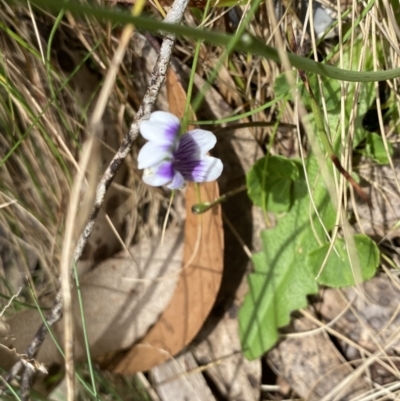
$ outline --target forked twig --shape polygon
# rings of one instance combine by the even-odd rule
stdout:
[[[74,251],[74,265],[78,262],[85,246],[94,226],[95,220],[98,215],[107,191],[120,167],[129,153],[139,133],[139,123],[144,119],[148,118],[154,106],[155,101],[159,93],[161,86],[164,81],[171,56],[175,40],[175,35],[167,33],[164,37],[157,60],[152,72],[149,84],[141,105],[133,122],[120,147],[105,171],[97,186],[95,200],[94,204],[86,225],[79,239]],[[32,341],[24,353],[28,359],[34,358],[39,351],[46,337],[49,328],[61,319],[63,306],[61,291],[60,289],[56,295],[53,306],[45,321],[38,330]],[[175,0],[170,10],[165,19],[165,22],[174,23],[180,23],[189,0]],[[31,380],[32,372],[25,369],[22,378],[23,389],[22,390],[23,400],[29,399],[29,389]],[[16,377],[23,366],[22,362],[20,361],[14,365],[5,379],[8,383]],[[0,395],[4,392],[0,390]]]

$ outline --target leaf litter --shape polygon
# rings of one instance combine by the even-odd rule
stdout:
[[[63,224],[59,222],[61,221],[54,220],[54,216],[52,216],[53,220],[51,225],[47,220],[48,216],[46,215],[49,205],[54,204],[56,205],[56,211],[62,210],[68,200],[65,196],[63,200],[65,202],[64,206],[59,204],[59,196],[62,192],[62,188],[68,188],[68,178],[64,178],[66,184],[61,184],[59,180],[60,177],[64,177],[65,172],[65,168],[56,164],[50,165],[54,170],[49,170],[48,174],[52,179],[55,185],[49,185],[48,178],[43,181],[43,161],[41,160],[36,161],[32,159],[31,155],[37,152],[44,155],[51,160],[57,159],[57,154],[52,154],[53,149],[50,145],[50,150],[46,148],[50,142],[46,142],[44,141],[37,144],[25,142],[26,138],[23,138],[20,155],[16,153],[11,156],[16,158],[14,162],[6,166],[11,170],[6,172],[9,175],[5,175],[6,181],[5,181],[8,185],[7,189],[15,187],[18,190],[13,192],[13,194],[18,193],[20,190],[18,197],[14,196],[12,199],[19,197],[23,202],[23,208],[20,207],[20,205],[14,207],[13,214],[10,214],[11,217],[7,217],[6,227],[9,227],[8,232],[14,234],[11,228],[14,227],[16,221],[22,221],[23,225],[26,230],[23,231],[23,235],[20,234],[21,239],[27,243],[31,242],[30,238],[35,237],[35,233],[37,236],[37,230],[43,234],[43,241],[47,240],[47,243],[43,242],[39,245],[40,249],[46,250],[46,252],[37,252],[43,266],[47,266],[47,270],[50,277],[53,266],[57,266],[57,246],[52,245],[54,240],[51,240],[64,231],[59,227]],[[348,372],[353,372],[357,369],[356,365],[352,366],[349,371],[348,366],[342,370],[341,366],[344,366],[345,362],[344,362],[343,358],[337,357],[337,351],[335,353],[336,345],[331,343],[328,337],[325,335],[318,337],[313,337],[315,338],[304,336],[304,342],[298,343],[294,348],[284,355],[283,351],[279,356],[281,361],[285,361],[287,356],[288,357],[298,356],[297,357],[300,362],[305,360],[300,358],[308,355],[306,351],[302,352],[303,355],[299,355],[298,350],[300,349],[305,350],[306,345],[318,343],[322,347],[314,353],[315,359],[310,358],[309,365],[309,369],[303,369],[304,376],[296,379],[290,367],[286,370],[282,369],[277,370],[285,379],[289,381],[291,386],[296,393],[306,398],[310,397],[311,400],[312,394],[317,394],[318,396],[322,396],[325,394],[332,394],[332,396],[336,396],[334,394],[329,392],[329,387],[321,389],[319,386],[323,380],[320,377],[326,377],[330,380],[326,380],[326,384],[330,384],[336,386],[342,379],[345,384],[345,377],[352,374]],[[253,138],[256,138],[259,143],[263,142],[259,139],[264,135],[265,137],[265,132],[261,133],[260,129],[256,128],[252,130],[248,130],[245,135],[243,131],[238,131],[233,134],[229,139],[221,138],[221,143],[224,143],[224,146],[221,146],[219,150],[216,148],[216,153],[226,154],[229,148],[227,143],[231,142],[235,149],[235,156],[232,156],[232,161],[229,163],[231,164],[228,168],[228,174],[224,177],[221,178],[220,184],[224,191],[230,186],[234,185],[235,179],[240,180],[249,169],[256,159],[260,157],[261,155],[260,149],[254,146],[255,142]],[[142,227],[142,231],[149,232],[158,232],[160,225],[158,220],[158,210],[164,206],[164,211],[166,208],[166,200],[165,194],[159,191],[154,191],[150,192],[140,184],[140,181],[136,179],[130,168],[129,168],[131,175],[131,183],[133,182],[134,191],[129,190],[124,192],[128,196],[123,198],[122,205],[127,209],[127,204],[131,204],[128,209],[134,210],[137,204],[141,204],[146,206],[140,210],[148,210],[145,214],[149,214],[149,217],[147,221],[149,223],[147,227],[142,226],[145,226],[143,216],[143,212],[142,214],[134,211],[132,211],[131,221],[136,221],[137,226]],[[234,59],[236,69],[236,73],[241,70],[242,67],[246,70],[242,75],[247,77],[254,76],[255,78],[254,80],[250,79],[248,81],[248,88],[252,85],[257,85],[255,98],[251,100],[263,98],[264,100],[266,96],[271,95],[271,88],[267,86],[260,85],[260,82],[268,76],[268,73],[270,73],[269,78],[272,82],[274,74],[278,75],[277,74],[277,70],[270,65],[269,62],[265,61],[253,60],[253,65],[249,64],[247,60],[241,59],[241,56],[237,56]],[[57,143],[61,148],[63,156],[67,155],[66,158],[71,165],[74,166],[74,159],[79,152],[79,148],[76,140],[79,136],[75,132],[78,132],[82,123],[82,116],[77,116],[75,111],[73,113],[75,120],[70,118],[71,117],[66,117],[70,124],[76,124],[78,128],[76,129],[73,128],[69,130],[75,133],[75,137],[69,138],[62,138],[56,137]],[[204,110],[200,110],[198,114],[201,119],[211,119],[216,117],[220,118],[232,115],[232,109],[229,108],[226,103],[223,102],[221,98],[216,95],[207,100],[207,105]],[[374,232],[378,232],[379,237],[378,241],[383,241],[388,240],[390,246],[392,246],[396,239],[396,230],[395,232],[396,224],[396,217],[392,218],[384,215],[381,220],[377,217],[377,222],[373,223],[373,228]],[[56,109],[52,110],[52,119],[45,120],[47,124],[50,124],[49,130],[47,127],[39,127],[43,130],[41,131],[45,130],[52,133],[57,132],[60,136],[60,134],[65,132],[64,126],[66,122],[59,122],[60,117],[59,112],[64,109],[59,107]],[[238,98],[236,90],[230,94],[228,90],[225,89],[232,85],[232,79],[226,78],[227,82],[221,82],[220,85],[221,91],[226,99],[231,103],[235,103],[241,107],[243,107],[243,102]],[[351,331],[359,332],[359,324],[352,322],[353,318],[345,318],[347,319],[342,326],[338,325],[334,330],[341,330],[344,334],[345,338],[352,339],[351,335]],[[338,369],[343,373],[337,373],[333,370],[327,370],[325,375],[325,371],[321,367],[319,356],[324,351],[322,350],[326,349],[331,348],[333,352],[328,354],[331,355],[332,359],[326,358],[326,362],[325,366],[329,366],[330,362],[334,366],[339,365]],[[250,249],[260,249],[260,244],[253,246],[257,242],[257,238],[260,238],[259,233],[260,229],[256,229],[257,224],[253,224],[252,231],[250,235],[242,235],[242,240],[244,237],[246,244],[252,248]],[[18,174],[23,173],[25,178],[25,182],[30,182],[35,177],[35,173],[32,174],[32,168],[36,173],[40,179],[37,183],[35,187],[31,187],[30,190],[19,185],[19,183],[13,182],[13,178]],[[233,306],[228,310],[224,316],[224,319],[228,318],[230,314],[230,316],[237,316],[237,306],[241,304],[244,292],[246,292],[246,285],[242,283],[240,286],[239,295],[236,294],[234,297],[235,298],[234,307],[236,304],[236,311]],[[145,83],[146,79],[142,80],[138,80],[134,80],[134,84],[127,83],[128,87],[125,92],[119,88],[117,90],[117,98],[119,95],[120,100],[127,97],[134,97],[134,89],[129,85],[141,85],[140,81]],[[304,332],[306,333],[311,330],[315,330],[316,327],[320,327],[314,321],[314,325],[306,324],[302,324],[302,322],[295,320],[292,327],[288,327],[294,331]],[[359,342],[365,348],[357,348],[360,355],[365,355],[362,353],[366,350],[375,350],[368,341],[362,342],[362,338],[366,339],[369,335],[372,338],[377,335],[369,332],[367,334],[363,334],[364,337],[360,338],[356,337],[355,341]],[[319,314],[318,309],[317,310],[318,313],[314,313],[318,322],[325,324],[325,323],[335,319],[339,314],[340,316],[340,311],[333,315],[324,314]],[[213,361],[213,358],[210,359],[206,351],[205,353],[203,349],[203,354],[202,354],[195,350],[194,353],[198,362],[202,364],[207,364]],[[212,334],[209,334],[210,341],[215,341],[215,345],[210,348],[206,348],[210,352],[215,353],[215,360],[219,361],[224,356],[218,353],[218,339],[213,340]],[[215,374],[215,380],[220,390],[225,388],[229,397],[235,399],[234,397],[239,395],[232,395],[235,393],[230,393],[226,390],[228,386],[226,379],[224,383],[224,378],[217,379],[217,374]],[[27,95],[25,88],[29,88],[28,80],[23,78],[20,74],[17,78],[19,78],[11,80],[17,82],[21,82],[22,93],[26,95],[25,97],[30,99],[32,96]],[[372,286],[376,286],[383,292],[388,284],[388,282],[385,282],[378,285],[374,279],[369,282],[371,287],[370,287],[362,294],[367,294],[373,291]],[[17,107],[18,112],[23,117],[18,117],[23,120],[29,121],[29,114],[24,105]],[[273,353],[285,346],[286,341],[285,336],[281,337],[283,341],[279,344],[278,348],[275,348],[270,355],[270,357],[267,357],[270,363],[274,361]],[[395,316],[397,316],[395,310],[390,310],[389,308],[388,314],[389,318],[385,321],[384,326],[385,324],[389,327],[392,322],[390,318],[391,316],[395,321]],[[386,214],[385,207],[385,203],[389,195],[383,193],[386,191],[381,191],[384,195],[378,203],[378,204],[383,206],[381,208]],[[132,55],[128,54],[127,58],[127,62],[124,68],[128,68],[138,62],[138,60],[131,59],[131,64],[129,63],[129,59]],[[232,248],[238,247],[238,245],[232,246],[232,242],[228,242],[226,247],[229,251],[225,251],[226,256],[230,251],[233,255]],[[304,381],[308,381],[311,385],[306,388],[306,390],[302,389],[298,384]],[[372,297],[372,304],[391,303],[386,299],[380,303],[380,300]],[[240,209],[238,205],[232,206],[232,202],[231,204],[227,206],[226,210],[230,208],[234,210],[237,214]],[[384,351],[381,357],[377,357],[377,359],[381,358],[384,363],[390,354],[386,354],[390,351]],[[233,226],[237,228],[240,232],[241,228],[240,224],[246,224],[244,223],[239,223],[239,218],[237,221],[233,220],[234,222]],[[338,301],[334,301],[327,299],[326,302],[321,294],[321,299],[325,301],[321,305],[331,305],[332,301],[334,303]],[[109,233],[108,227],[109,226],[105,225],[106,229],[99,229],[99,237],[103,236],[104,231]],[[107,48],[104,46],[102,46],[99,51],[99,55],[107,54]],[[118,104],[118,99],[115,100],[114,106],[110,109],[116,111],[120,110]],[[47,86],[45,80],[40,87],[43,87],[42,92],[43,94],[47,93]],[[250,267],[242,267],[247,264],[245,263],[240,267],[242,275],[247,268],[250,273]],[[72,100],[62,100],[65,105],[69,105],[74,104]],[[366,321],[373,326],[374,319],[371,315]],[[206,370],[210,372],[214,369],[218,370],[218,364],[214,366],[211,366]],[[246,151],[243,151],[243,146],[244,148],[246,142],[248,145],[251,141],[253,143]],[[210,320],[218,320],[215,315],[217,313],[213,310]],[[39,75],[33,76],[36,80],[46,76],[43,70],[43,75],[37,74]],[[19,253],[23,242],[19,241],[18,246],[14,245]],[[26,159],[31,163],[32,167],[31,169],[26,169]],[[396,193],[397,189],[394,187],[390,194],[391,197],[393,193],[395,195],[392,197],[396,198]],[[266,114],[259,113],[259,119],[266,119]],[[93,265],[93,261],[86,267],[84,267],[84,270],[89,270]],[[66,149],[73,149],[73,152],[71,153],[72,157],[66,153]],[[353,360],[351,353],[346,355],[346,360]],[[224,303],[218,296],[217,301],[217,305],[221,305]],[[374,326],[380,334],[379,330],[383,330],[382,325]],[[336,397],[343,397],[344,392],[340,393],[339,388]],[[253,96],[251,90],[246,93],[247,98]],[[146,70],[145,68],[137,68],[139,74]],[[356,214],[360,207],[360,205],[354,207],[354,213]],[[247,218],[251,219],[250,214],[248,210],[242,212],[247,214]],[[391,234],[387,236],[387,228],[388,224],[390,226],[390,230]],[[58,124],[55,130],[54,127],[51,127],[51,123],[55,124],[56,120]],[[368,221],[368,212],[367,210],[366,217],[362,217],[362,220]],[[260,11],[260,21],[262,21],[265,16]],[[140,194],[140,199],[133,200],[136,194]],[[50,244],[50,249],[54,249],[52,253],[48,255],[47,249],[49,249]],[[285,115],[287,118],[290,114],[290,111],[285,110]],[[179,68],[183,68],[177,59],[174,63],[179,65]],[[45,191],[41,194],[38,190],[41,186]],[[250,73],[250,70],[255,71],[260,75],[251,75],[254,73]],[[164,106],[161,106],[161,108],[167,109],[164,95]],[[346,349],[346,340],[340,348]],[[257,378],[257,374],[255,375],[256,379],[252,381],[256,383],[261,379]],[[240,282],[242,276],[238,273],[239,279],[237,278],[235,280]],[[335,290],[329,290],[325,293],[334,293],[336,294]],[[29,205],[26,205],[26,202],[32,200],[33,204]],[[396,372],[393,366],[391,366],[391,373]],[[18,69],[12,70],[14,74],[18,74]],[[243,161],[243,158],[247,158],[250,159],[250,162]],[[238,164],[243,163],[244,170],[242,167],[238,168]],[[395,281],[396,276],[391,272],[391,276]],[[49,233],[45,231],[50,228],[54,229]],[[224,75],[221,74],[219,79],[224,80]],[[354,294],[349,293],[348,295],[353,299]],[[203,343],[203,347],[207,342],[207,336]],[[384,342],[387,340],[384,338],[380,338],[380,341]],[[383,183],[381,188],[385,188],[387,184]],[[15,53],[19,53],[19,49],[14,49]],[[204,67],[206,70],[210,67],[204,64]],[[391,207],[392,210],[396,211],[396,206]],[[255,237],[255,241],[250,240],[253,235]],[[229,332],[234,333],[234,329],[229,329]],[[195,369],[195,365],[190,364],[191,368]],[[361,386],[362,391],[366,391],[365,387]],[[163,96],[161,96],[159,106],[162,102]],[[367,226],[366,230],[369,235],[370,231]],[[130,237],[131,239],[134,235],[131,231]],[[232,299],[232,290],[231,293],[227,298],[230,296],[231,301]],[[27,41],[32,43],[32,37]],[[135,88],[139,94],[140,93],[140,89]],[[69,94],[73,97],[75,96],[73,92]],[[241,198],[241,201],[246,202],[246,199]],[[351,327],[350,323],[354,323],[356,325]],[[350,331],[346,331],[347,327],[352,329]],[[313,371],[316,373],[313,377],[311,373]],[[396,299],[396,295],[394,292],[393,295],[394,299]],[[39,65],[34,58],[35,65]],[[377,311],[379,311],[381,307],[376,307]],[[257,398],[255,392],[252,397]],[[139,59],[139,64],[142,60],[143,63],[143,58]],[[39,219],[37,218],[37,214],[42,217]],[[236,283],[235,291],[239,285]],[[208,108],[214,109],[211,111],[206,109]],[[241,145],[235,146],[235,142]],[[286,334],[288,334],[288,338],[290,338],[290,332]],[[326,344],[327,348],[325,349],[323,344]],[[353,352],[353,358],[355,354],[357,358],[357,354]],[[10,145],[7,141],[6,147]],[[231,65],[230,68],[230,73],[232,73]],[[42,96],[41,101],[46,97]],[[68,108],[70,106],[66,106],[64,110]],[[238,158],[242,160],[238,163]],[[72,169],[74,167],[68,167],[68,169]],[[261,223],[263,218],[261,213]],[[359,295],[360,299],[363,299],[361,295]],[[222,337],[218,337],[222,342]],[[293,365],[294,367],[294,364],[289,364],[285,366]],[[332,381],[331,379],[336,377],[336,379]],[[132,106],[127,105],[128,109]],[[65,146],[64,142],[69,143]],[[56,195],[52,194],[55,190]],[[309,315],[306,319],[310,320]],[[64,62],[68,59],[66,56]],[[254,218],[254,211],[250,211],[252,212]],[[213,296],[215,295],[215,291],[213,291]],[[234,362],[239,364],[243,362],[241,362]],[[96,29],[92,29],[92,31],[96,31]],[[218,58],[218,54],[216,54],[216,58]],[[292,122],[289,118],[288,122]],[[122,133],[125,129],[121,129]],[[7,201],[6,197],[3,201]],[[395,204],[391,200],[392,205]],[[249,207],[249,203],[247,203],[247,207]],[[33,214],[31,210],[35,210]],[[394,212],[394,216],[396,216],[396,212]],[[389,219],[390,223],[386,223]],[[333,335],[337,335],[336,331]],[[365,365],[365,369],[367,369],[367,365]],[[379,368],[377,371],[379,376]],[[351,393],[349,389],[347,393]],[[259,226],[262,227],[262,222]],[[229,266],[234,266],[234,263]],[[232,322],[232,317],[229,321]],[[196,76],[197,80],[200,78]],[[253,136],[251,132],[249,131],[253,131]],[[253,149],[250,149],[252,145],[253,147]],[[291,330],[286,329],[287,332]],[[20,71],[24,71],[22,68]],[[261,75],[265,73],[265,76]],[[232,77],[235,77],[234,73]],[[374,218],[376,215],[374,212]],[[103,255],[100,257],[104,257],[104,253]],[[88,273],[93,275],[94,273]],[[311,291],[315,293],[317,291]],[[345,307],[348,307],[347,303]],[[212,323],[210,327],[213,327]],[[375,380],[376,376],[373,376]],[[5,116],[8,118],[9,115]],[[131,203],[135,202],[134,205]],[[120,219],[121,215],[118,216]],[[97,59],[94,57],[95,61]],[[220,320],[222,322],[225,320]],[[331,361],[336,361],[334,363]],[[204,381],[202,385],[204,386]],[[155,52],[152,53],[155,55]],[[229,74],[226,76],[229,77]],[[368,174],[365,175],[368,177]],[[132,193],[135,192],[135,195]],[[226,292],[229,294],[229,291]],[[218,332],[218,329],[215,330]],[[204,331],[207,333],[207,330]],[[351,350],[351,347],[348,348]],[[358,366],[362,366],[362,361],[361,365]],[[240,68],[236,68],[239,66]],[[230,230],[226,230],[226,232]],[[224,301],[226,302],[226,298]],[[237,347],[238,353],[239,351]],[[207,328],[207,322],[206,325]]]

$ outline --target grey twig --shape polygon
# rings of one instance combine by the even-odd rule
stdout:
[[[94,226],[95,220],[98,215],[108,189],[120,167],[129,153],[139,133],[139,123],[143,120],[148,118],[153,108],[162,84],[164,81],[171,56],[175,40],[175,36],[171,34],[165,34],[160,50],[157,61],[153,69],[148,87],[136,117],[116,154],[115,155],[104,173],[97,186],[95,200],[92,210],[87,223],[79,239],[74,252],[74,263],[77,263],[81,255]],[[48,329],[61,319],[62,315],[62,300],[61,291],[59,290],[56,295],[55,302],[46,320],[38,330],[34,338],[26,350],[25,353],[29,359],[34,358],[37,354],[45,339]],[[166,22],[175,23],[179,23],[182,19],[189,0],[176,0],[165,19]],[[23,401],[29,399],[29,389],[32,373],[25,368],[22,379],[24,390],[24,396]],[[17,362],[6,377],[8,383],[18,374],[22,367],[23,363]]]

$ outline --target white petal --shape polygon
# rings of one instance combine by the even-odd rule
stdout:
[[[173,180],[174,176],[174,171],[173,166],[171,161],[164,161],[158,165],[144,170],[143,176],[142,178],[145,183],[151,186],[159,186],[167,184]]]
[[[180,126],[180,121],[177,117],[170,113],[158,111],[151,114],[150,119],[141,122],[139,127],[141,135],[146,139],[158,143],[167,143],[172,146],[178,138],[179,134]]]
[[[141,169],[148,168],[156,165],[166,158],[172,158],[172,150],[168,144],[162,144],[151,142],[147,142],[140,151],[138,155],[138,168]]]
[[[149,120],[152,121],[156,121],[173,125],[174,124],[179,124],[180,126],[180,121],[178,117],[171,113],[163,111],[156,111],[152,113],[151,114]]]
[[[181,189],[183,188],[185,184],[185,180],[183,176],[178,172],[176,170],[174,177],[172,181],[167,187],[171,189]]]
[[[223,169],[223,165],[221,160],[217,158],[209,156],[205,156],[205,158],[199,162],[199,163],[193,170],[191,174],[192,181],[197,182],[207,182],[216,180],[221,174]]]
[[[208,151],[214,147],[216,143],[216,137],[212,132],[200,129],[195,129],[183,135],[180,140],[178,149],[176,155],[178,159],[185,158],[189,158],[193,160],[200,160],[204,158]]]

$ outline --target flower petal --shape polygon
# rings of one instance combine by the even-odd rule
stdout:
[[[173,114],[161,111],[156,111],[150,115],[149,120],[142,121],[139,127],[141,135],[146,139],[157,143],[170,144],[172,147],[179,136],[180,124],[180,120]]]
[[[174,190],[175,189],[181,189],[183,188],[185,184],[185,180],[181,173],[180,173],[177,171],[175,171],[175,173],[174,177],[172,181],[167,187]]]
[[[170,182],[174,178],[175,172],[171,161],[164,161],[159,164],[150,168],[145,169],[142,178],[145,183],[151,186],[159,186],[164,185]]]
[[[205,156],[203,160],[185,160],[184,163],[179,163],[175,160],[174,164],[175,170],[180,172],[187,181],[200,182],[207,182],[212,181],[218,178],[221,174],[223,169],[223,165],[221,160],[217,158],[209,156]]]
[[[179,145],[175,155],[177,159],[183,159],[189,157],[193,160],[199,160],[203,159],[207,152],[215,146],[216,142],[216,137],[212,132],[200,129],[195,129],[181,136]]]
[[[158,164],[163,160],[167,158],[172,158],[172,150],[169,144],[163,144],[157,143],[150,141],[145,144],[140,151],[138,155],[138,168],[141,169],[148,168],[154,166]]]

